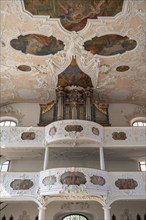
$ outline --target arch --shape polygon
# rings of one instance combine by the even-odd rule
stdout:
[[[23,198],[16,197],[14,198],[10,197],[12,198],[8,197],[4,197],[6,198],[2,198],[2,202],[16,202],[20,201],[23,202],[21,201],[25,202],[29,202],[27,201],[32,202],[36,203],[39,207],[42,207],[43,206],[40,201],[36,198],[32,197],[21,197]]]
[[[115,202],[117,201],[124,200],[144,200],[145,202],[145,195],[138,196],[134,197],[136,196],[126,196],[125,195],[121,196],[115,197],[110,200],[107,205],[110,206]]]
[[[130,122],[131,126],[132,126],[136,127],[134,126],[140,126],[140,125],[137,124],[137,125],[136,124],[134,125],[134,123],[142,122],[144,124],[145,124],[145,125],[142,125],[141,126],[146,126],[146,119],[146,117],[137,117],[133,118]]]
[[[62,220],[88,220],[88,218],[84,215],[76,213],[77,214],[69,214],[63,217]]]
[[[97,197],[98,196],[94,197],[87,197],[86,194],[84,198],[84,196],[79,197],[81,196],[76,196],[74,197],[73,195],[72,199],[70,196],[66,197],[68,196],[57,197],[57,196],[53,198],[49,198],[48,196],[48,200],[46,199],[45,207],[46,205],[47,207],[50,203],[54,202],[58,202],[56,201],[61,202],[68,202],[66,201],[75,202],[81,201],[80,202],[84,201],[83,202],[87,201],[89,202],[93,201],[91,202],[96,202],[103,206],[105,206],[105,202],[101,199],[103,198],[99,196]]]
[[[116,220],[116,217],[113,213],[112,218],[112,220]]]
[[[10,116],[4,116],[0,117],[0,126],[17,126],[18,124],[18,119],[14,117]],[[10,124],[9,125],[5,125],[5,122],[10,122]],[[3,124],[2,125],[2,123],[3,123]]]
[[[141,218],[139,214],[137,214],[136,219],[137,220],[141,220]]]

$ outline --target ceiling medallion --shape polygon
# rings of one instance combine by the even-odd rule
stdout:
[[[19,69],[21,71],[26,71],[24,72],[31,71],[31,67],[26,65],[21,65],[16,68]]]
[[[131,68],[128,66],[124,65],[122,66],[118,66],[116,69],[116,71],[120,72],[124,72],[129,70]]]

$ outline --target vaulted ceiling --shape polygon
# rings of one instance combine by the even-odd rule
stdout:
[[[93,87],[95,97],[99,98],[101,102],[112,103],[132,103],[141,105],[145,105],[145,91],[146,93],[145,76],[145,0],[76,0],[72,1],[64,0],[14,0],[12,1],[6,0],[1,2],[1,94],[0,105],[3,106],[10,103],[26,102],[43,103],[50,101],[55,98],[55,89],[58,83],[58,75],[62,83],[68,83],[71,85],[76,85],[80,84],[84,87],[88,86],[86,78],[88,78]]]

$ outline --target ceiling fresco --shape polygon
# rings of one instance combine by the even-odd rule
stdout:
[[[131,68],[129,66],[125,65],[121,66],[118,66],[116,69],[116,71],[120,72],[124,72],[129,70]]]
[[[124,0],[24,0],[25,9],[34,15],[48,15],[52,18],[60,18],[61,23],[66,30],[71,31],[79,31],[85,27],[87,23],[87,19],[95,19],[100,16],[114,16],[118,13],[122,11],[122,8]]]
[[[73,59],[71,63],[67,69],[60,74],[58,76],[58,84],[57,86],[65,87],[70,86],[79,86],[85,88],[89,87],[93,87],[91,80],[91,78],[86,74],[80,70],[77,64],[75,59]]]
[[[125,53],[127,51],[133,50],[136,46],[137,44],[135,40],[130,39],[126,36],[123,37],[123,36],[112,34],[108,35],[106,35],[99,37],[95,37],[91,40],[85,42],[84,46],[87,51],[89,51],[94,54],[98,54],[104,56],[111,56],[113,55]]]
[[[10,42],[11,45],[14,49],[19,50],[26,54],[29,54],[41,56],[52,54],[54,54],[64,49],[64,45],[62,41],[56,39],[55,37],[51,36],[49,37],[41,35],[35,34],[28,34],[30,35],[21,36],[23,35],[18,36],[18,39],[12,39]]]
[[[25,72],[31,71],[31,67],[26,65],[20,65],[16,68],[18,69]]]

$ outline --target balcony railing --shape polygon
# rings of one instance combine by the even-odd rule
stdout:
[[[46,126],[45,131],[45,135],[46,143],[47,145],[54,144],[54,146],[63,144],[63,146],[66,145],[70,144],[70,146],[75,146],[73,145],[79,144],[81,147],[82,145],[85,147],[90,145],[91,146],[101,146],[103,142],[103,127],[100,125],[94,122],[82,120],[61,120],[63,121],[59,121],[49,124],[51,125]]]
[[[60,196],[67,195],[65,196],[75,195],[104,196],[109,196],[111,200],[118,197],[127,198],[131,198],[132,196],[136,196],[140,199],[144,199],[145,191],[145,172],[109,172],[88,168],[56,168],[54,169],[49,169],[44,171],[38,172],[24,172],[23,174],[20,172],[2,172],[0,177],[1,181],[0,188],[0,194],[2,199],[6,198],[23,196],[32,197],[37,199],[39,195],[40,196]]]
[[[146,140],[145,139],[145,127],[103,127],[95,122],[82,120],[63,120],[61,121],[57,121],[52,123],[45,127],[1,127],[0,135],[1,139],[1,147],[42,147],[49,146],[53,147],[60,146],[58,147],[65,146],[75,146],[77,145],[81,147],[93,147],[98,147],[102,146],[109,147],[118,147],[116,146],[124,147],[128,146],[129,147],[134,147],[138,146],[145,147]]]

